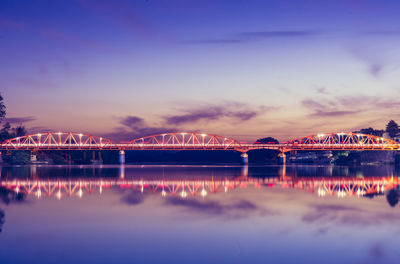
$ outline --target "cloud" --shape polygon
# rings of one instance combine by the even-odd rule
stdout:
[[[382,71],[382,70],[384,66],[385,65],[380,64],[375,62],[376,63],[370,63],[369,67],[369,71],[372,76],[377,77],[379,76]]]
[[[380,77],[385,69],[390,63],[390,59],[386,58],[384,52],[380,51],[378,51],[372,47],[366,47],[360,46],[362,47],[357,47],[353,48],[350,50],[350,54],[355,58],[361,62],[364,63],[368,73],[373,77],[376,78]]]
[[[219,202],[210,200],[204,201],[200,200],[197,198],[191,198],[183,199],[179,197],[169,197],[165,200],[165,204],[167,205],[179,207],[193,212],[211,216],[217,216],[226,218],[231,219],[235,219],[244,218],[248,216],[252,213],[257,212],[261,214],[272,213],[265,209],[259,207],[253,203],[249,201],[245,200],[241,200],[235,201],[229,204],[223,204]]]
[[[168,126],[153,126],[148,124],[143,118],[134,115],[130,115],[125,117],[120,118],[120,126],[116,128],[113,132],[106,134],[105,133],[105,137],[118,141],[126,141],[142,137],[147,136],[164,133],[176,132],[178,129]]]
[[[305,99],[301,101],[301,103],[304,107],[313,109],[316,108],[323,108],[327,107],[323,104],[313,99]]]
[[[315,222],[318,220],[324,219],[328,218],[329,219],[335,218],[340,212],[350,211],[351,212],[356,212],[361,210],[355,207],[354,207],[338,205],[324,205],[318,204],[320,205],[313,205],[310,207],[314,210],[302,216],[302,221],[310,223]]]
[[[130,1],[114,1],[112,2],[108,1],[86,0],[76,0],[76,2],[86,9],[101,17],[103,20],[106,19],[112,23],[120,28],[129,32],[135,37],[140,36],[140,37],[149,38],[165,39],[168,40],[174,38],[170,35],[168,35],[158,30],[142,16],[141,17],[140,12],[135,11]]]
[[[203,119],[204,120],[215,120],[219,119],[223,114],[224,116],[224,112],[223,108],[219,107],[210,107],[212,108],[204,109],[200,109],[196,111],[190,110],[189,110],[187,114],[169,116],[165,117],[166,122],[169,124],[179,125],[185,123],[191,123],[196,122]]]
[[[146,136],[155,135],[164,133],[168,133],[177,132],[177,130],[172,128],[165,127],[144,127],[132,129],[123,127],[118,127],[120,128],[116,128],[113,132],[105,134],[104,138],[105,137],[113,140],[116,142],[128,141]]]
[[[12,117],[4,118],[3,120],[4,122],[8,122],[12,124],[20,124],[33,121],[36,120],[36,117],[31,116],[28,116],[24,117]]]
[[[59,132],[53,129],[49,129],[48,127],[42,126],[34,126],[32,127],[28,127],[27,130],[28,130],[30,134],[38,133],[49,132]]]
[[[340,110],[338,109],[343,109],[343,102],[321,100],[317,101],[313,99],[306,99],[300,102],[306,108],[312,110],[312,113],[308,115],[311,117],[340,117],[348,115],[352,115],[357,114],[361,112],[362,111],[358,109],[354,110]]]
[[[348,111],[324,111],[318,110],[316,111],[309,116],[316,117],[339,117],[348,115],[352,115],[357,114],[361,112],[360,110]]]
[[[321,236],[325,235],[328,231],[329,229],[325,227],[320,227],[322,228],[318,228],[315,233],[315,235],[320,236]]]
[[[268,111],[276,109],[276,107],[256,106],[252,106],[244,103],[232,102],[224,102],[220,104],[203,104],[202,106],[180,109],[181,114],[162,116],[160,121],[157,123],[151,123],[138,116],[130,115],[120,118],[119,126],[111,133],[106,134],[105,137],[115,140],[124,141],[147,136],[165,133],[169,133],[188,130],[182,126],[191,125],[201,121],[206,122],[215,121],[219,121],[224,118],[228,118],[230,123],[237,122],[244,122],[252,119]],[[188,129],[192,132],[197,132],[196,130]]]
[[[272,107],[253,107],[249,105],[242,103],[230,102],[226,102],[218,105],[209,104],[203,105],[205,106],[189,109],[183,109],[180,111],[185,113],[184,114],[165,116],[164,119],[166,124],[175,125],[180,125],[190,123],[195,123],[199,121],[205,121],[205,122],[218,120],[226,117],[241,122],[250,120],[263,113],[266,111],[276,109]]]
[[[342,96],[334,97],[330,96],[329,99],[322,97],[318,99],[314,99],[308,98],[301,101],[302,106],[311,111],[308,117],[315,117],[319,118],[330,117],[337,117],[350,116],[355,115],[373,110],[375,112],[380,110],[385,111],[390,110],[393,115],[393,109],[397,109],[400,105],[400,100],[392,99],[383,97],[375,96]]]
[[[377,31],[368,31],[360,32],[364,35],[370,35],[387,36],[400,36],[400,30],[381,30]]]
[[[191,44],[236,44],[252,42],[256,41],[260,41],[268,39],[273,39],[296,38],[306,38],[318,35],[321,33],[317,31],[305,30],[301,31],[291,30],[286,31],[259,31],[241,32],[233,34],[227,35],[226,37],[205,39],[196,40],[182,41],[182,43]]]
[[[121,124],[131,128],[136,128],[144,125],[144,119],[136,116],[128,116],[126,117],[121,119]]]
[[[248,39],[261,38],[261,39],[270,38],[277,38],[298,37],[313,36],[321,33],[314,31],[259,31],[257,32],[244,32],[236,34],[237,36],[241,36]]]
[[[370,253],[371,257],[373,257],[375,259],[382,259],[384,256],[384,252],[383,248],[381,244],[375,243],[377,244],[373,244],[370,249]]]
[[[346,206],[342,205],[328,204],[315,204],[310,206],[310,210],[303,215],[301,219],[304,222],[312,224],[320,223],[334,225],[340,224],[341,225],[360,226],[375,225],[380,224],[391,223],[396,216],[392,213],[377,213],[373,209],[372,211],[366,210],[360,207]]]
[[[325,87],[317,87],[316,89],[317,93],[325,95],[329,94],[329,93]]]
[[[387,263],[387,252],[385,252],[385,248],[388,246],[380,242],[376,242],[369,246],[369,248],[367,250],[365,257],[366,258],[362,260],[358,263],[368,264],[366,263]]]
[[[41,35],[50,39],[63,42],[63,43],[67,42],[74,43],[84,46],[88,48],[92,48],[104,50],[107,49],[99,42],[90,40],[74,35],[61,32],[55,29],[41,29],[40,32]]]
[[[122,202],[128,205],[133,206],[143,203],[145,197],[144,194],[136,191],[133,191],[129,190],[129,192],[123,195],[121,199]]]
[[[243,42],[239,39],[225,38],[227,39],[212,39],[194,40],[182,41],[179,43],[188,44],[239,44]]]

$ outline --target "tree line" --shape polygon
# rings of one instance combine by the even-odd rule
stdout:
[[[16,126],[17,127],[12,127],[10,123],[9,122],[5,122],[2,127],[0,131],[0,142],[2,142],[5,140],[26,135],[27,131],[25,127],[21,124]],[[5,106],[3,97],[2,97],[0,93],[0,125],[4,120],[6,116],[6,106]]]
[[[372,127],[360,129],[359,131],[355,131],[354,133],[359,133],[373,135],[377,136],[382,137],[386,134],[389,138],[393,139],[397,138],[400,134],[400,131],[399,126],[394,120],[390,120],[387,124],[385,129],[380,130],[374,129]]]

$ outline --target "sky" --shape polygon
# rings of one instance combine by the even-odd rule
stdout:
[[[262,137],[271,136],[284,140],[319,133],[353,131],[366,127],[383,128],[390,119],[400,121],[400,51],[400,1],[295,1],[184,1],[172,1],[138,0],[134,1],[76,0],[64,1],[2,0],[0,7],[0,90],[7,108],[7,120],[14,125],[24,124],[31,133],[51,131],[74,131],[108,137],[116,141],[174,131],[210,133],[251,142]]]

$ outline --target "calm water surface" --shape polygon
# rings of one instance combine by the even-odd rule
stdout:
[[[390,166],[337,167],[333,166],[260,166],[256,167],[224,166],[165,166],[147,165],[141,166],[39,166],[1,167],[0,184],[0,263],[206,263],[397,263],[400,258],[400,209],[397,204],[399,197],[398,185],[400,170]]]

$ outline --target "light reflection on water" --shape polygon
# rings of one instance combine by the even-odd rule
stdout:
[[[396,246],[400,242],[398,222],[400,215],[397,205],[399,197],[399,170],[392,166],[370,166],[348,167],[326,166],[265,166],[251,167],[229,166],[161,166],[152,165],[126,166],[24,166],[2,167],[0,171],[0,229],[0,263],[76,263],[80,262],[115,263],[152,263],[161,262],[218,263],[269,262],[274,263],[315,262],[317,258],[326,263],[347,263],[392,262],[400,257],[400,253]]]

